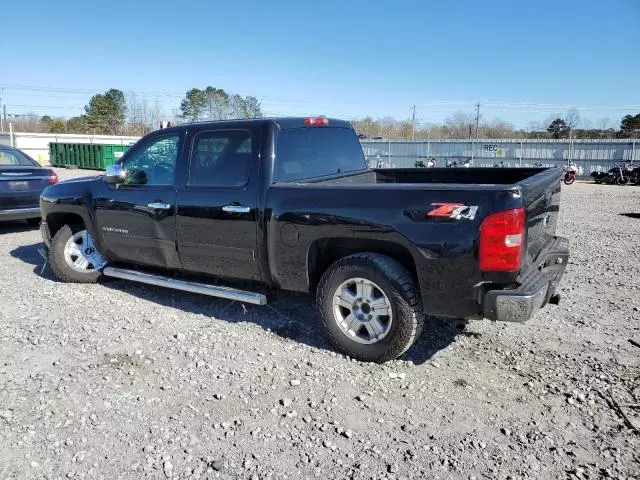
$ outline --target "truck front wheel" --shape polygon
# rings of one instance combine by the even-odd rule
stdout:
[[[395,260],[382,254],[370,253],[359,253],[342,258],[329,267],[322,277],[317,290],[317,304],[331,343],[343,353],[362,361],[384,362],[396,358],[406,352],[418,337],[423,327],[424,317],[420,300],[411,275],[402,265]]]
[[[76,283],[95,283],[101,275],[100,269],[107,263],[97,249],[90,234],[82,227],[72,227],[66,224],[55,234],[51,242],[49,254],[49,262],[55,275],[62,281]]]

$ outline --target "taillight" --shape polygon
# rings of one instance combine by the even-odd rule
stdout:
[[[59,182],[59,179],[57,175],[58,174],[52,173],[48,175],[49,183],[50,184],[55,184]]]
[[[480,228],[479,257],[480,271],[516,271],[520,269],[521,263],[525,224],[525,215],[524,208],[499,212],[488,216],[483,221]]]
[[[321,117],[309,117],[304,120],[306,125],[311,126],[328,126],[329,122],[327,118]]]

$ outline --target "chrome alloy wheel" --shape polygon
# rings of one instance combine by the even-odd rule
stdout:
[[[377,285],[369,280],[362,278],[352,278],[343,282],[336,290],[333,296],[333,309],[334,319],[343,333],[352,340],[362,344],[373,344],[382,340],[390,331],[393,317],[391,304],[385,292]]]
[[[67,264],[76,271],[83,273],[91,273],[102,268],[107,263],[98,251],[89,233],[84,229],[73,234],[66,243],[64,249],[64,257]]]

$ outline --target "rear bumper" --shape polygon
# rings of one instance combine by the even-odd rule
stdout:
[[[488,290],[484,296],[483,307],[484,317],[493,320],[515,322],[524,322],[533,316],[536,312],[547,304],[550,298],[554,293],[565,270],[569,255],[569,246],[568,239],[561,237],[556,237],[540,255],[538,261],[523,274],[516,289],[502,290]]]
[[[40,217],[40,211],[39,207],[33,207],[31,208],[22,208],[8,209],[0,210],[0,221],[18,220],[22,219],[35,218]]]

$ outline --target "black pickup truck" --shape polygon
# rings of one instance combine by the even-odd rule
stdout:
[[[540,169],[368,169],[356,134],[348,122],[321,117],[264,119],[195,123],[159,130],[144,137],[102,176],[63,182],[46,188],[41,197],[42,235],[48,251],[43,251],[59,280],[74,282],[94,282],[104,275],[259,304],[267,303],[263,287],[315,293],[318,309],[331,341],[338,349],[358,359],[381,362],[399,356],[409,348],[421,332],[425,315],[443,316],[458,320],[484,318],[522,322],[551,300],[568,260],[568,240],[555,236],[560,197],[560,171]],[[242,279],[243,290],[229,286]]]

